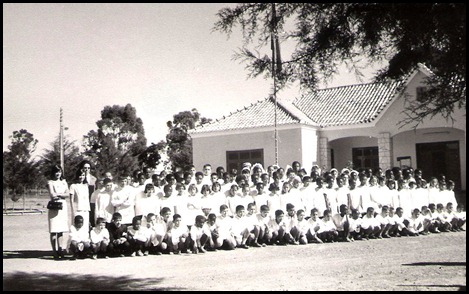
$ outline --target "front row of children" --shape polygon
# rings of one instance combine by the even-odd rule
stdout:
[[[98,218],[95,227],[90,231],[83,226],[83,216],[77,215],[71,228],[69,250],[73,255],[71,259],[84,258],[89,255],[94,259],[112,256],[137,256],[186,253],[190,251],[195,254],[219,249],[232,250],[236,248],[263,247],[270,245],[302,244],[360,240],[377,239],[433,233],[464,230],[462,227],[465,223],[465,213],[459,205],[455,212],[450,201],[445,208],[442,204],[423,206],[422,210],[414,209],[410,218],[403,217],[403,208],[399,207],[394,211],[393,207],[381,206],[381,213],[376,213],[371,206],[363,216],[354,208],[350,214],[347,205],[340,205],[340,213],[334,215],[328,210],[324,211],[324,216],[319,219],[319,211],[315,208],[311,209],[310,217],[306,217],[303,209],[296,211],[294,205],[286,204],[287,215],[281,210],[275,210],[275,218],[270,218],[268,205],[261,205],[259,214],[255,214],[255,203],[249,203],[246,215],[244,205],[237,205],[235,217],[227,216],[228,205],[220,205],[220,216],[211,213],[206,217],[202,215],[196,216],[194,225],[183,225],[180,214],[174,214],[170,221],[171,210],[165,206],[160,212],[160,216],[150,212],[144,220],[142,216],[134,217],[131,225],[122,224],[122,215],[117,212],[113,214],[111,223],[106,223],[103,218]]]

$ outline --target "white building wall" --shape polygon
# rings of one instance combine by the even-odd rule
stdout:
[[[221,133],[205,134],[197,134],[192,136],[193,148],[193,159],[196,170],[202,170],[203,164],[210,163],[213,167],[222,166],[226,168],[226,151],[231,151],[257,149],[264,149],[264,168],[275,163],[275,137],[273,128],[264,128],[266,129],[242,130]],[[300,125],[284,126],[278,128],[278,163],[282,168],[296,160],[301,162],[303,155],[303,148],[301,144],[302,131]],[[314,137],[307,140],[305,144],[314,143]]]
[[[301,157],[298,161],[302,164],[302,166],[306,171],[309,174],[313,165],[318,163],[318,137],[317,130],[313,128],[304,126],[301,129]]]
[[[348,162],[352,160],[352,148],[374,147],[378,147],[378,142],[377,138],[371,137],[352,137],[344,138],[336,140],[330,142],[330,148],[334,150],[334,160],[335,166],[339,171],[343,168],[346,167]]]
[[[400,142],[393,144],[393,155],[394,165],[398,167],[397,157],[407,156],[411,156],[411,163],[413,168],[418,168],[417,163],[416,144],[421,143],[443,142],[452,141],[459,141],[461,182],[462,189],[466,190],[466,155],[465,134],[463,131],[449,128],[430,128],[428,129],[419,129],[421,130],[403,132],[398,134],[393,137],[393,142]]]

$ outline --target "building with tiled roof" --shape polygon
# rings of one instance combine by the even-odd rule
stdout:
[[[449,179],[453,179],[464,191],[466,174],[465,145],[466,122],[465,109],[455,110],[454,122],[448,121],[441,117],[435,117],[425,121],[416,128],[398,123],[405,119],[404,108],[409,99],[416,99],[418,89],[425,86],[425,78],[432,74],[430,70],[421,64],[418,69],[404,80],[343,86],[318,90],[294,99],[290,102],[283,100],[265,99],[197,128],[190,133],[193,141],[193,157],[195,168],[201,168],[206,162],[214,166],[222,166],[229,170],[234,168],[239,170],[243,162],[260,163],[266,167],[277,162],[281,166],[286,166],[297,160],[309,171],[316,164],[327,169],[332,167],[341,168],[352,165],[354,169],[379,167],[386,169],[396,166],[410,166],[423,169],[424,177],[444,173]]]

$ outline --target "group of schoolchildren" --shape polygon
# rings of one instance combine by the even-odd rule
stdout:
[[[346,168],[339,171],[334,168],[324,172],[316,164],[308,174],[298,161],[285,168],[273,165],[264,170],[262,165],[245,163],[240,173],[235,170],[226,173],[223,167],[218,167],[214,173],[210,164],[205,164],[202,171],[196,171],[193,165],[183,172],[155,173],[149,168],[136,172],[133,178],[121,175],[116,186],[109,173],[103,178],[97,180],[95,192],[89,196],[93,209],[89,223],[84,214],[74,216],[70,234],[69,247],[74,259],[89,256],[93,258],[115,256],[137,256],[190,253],[197,254],[209,251],[243,249],[273,245],[302,244],[377,239],[464,230],[465,214],[463,206],[457,204],[454,192],[454,182],[442,176],[430,178],[429,183],[423,179],[421,170],[393,168],[385,171],[365,169],[358,171]]]

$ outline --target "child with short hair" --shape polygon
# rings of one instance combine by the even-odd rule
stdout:
[[[233,218],[233,222],[232,231],[238,248],[248,249],[248,246],[246,244],[248,238],[250,234],[248,228],[248,223],[246,222],[245,213],[245,209],[243,205],[237,205],[236,208],[236,214]]]
[[[419,236],[419,234],[423,232],[424,228],[423,224],[423,220],[420,215],[420,211],[418,208],[414,208],[410,219],[409,217],[405,223],[407,227],[402,230],[404,234],[404,235],[411,236]]]
[[[173,246],[172,251],[173,249],[174,254],[180,254],[181,252],[186,253],[189,246],[190,241],[189,236],[189,231],[187,225],[181,225],[181,221],[182,217],[177,213],[173,215],[173,219],[172,226],[169,232],[171,239],[171,245]]]
[[[190,245],[193,254],[206,253],[207,251],[203,248],[208,241],[210,240],[211,236],[211,232],[207,229],[205,225],[206,221],[206,217],[202,215],[198,215],[195,219],[195,224],[191,226],[190,233],[190,241],[191,239]]]
[[[125,255],[130,255],[130,244],[127,238],[127,226],[122,223],[122,215],[118,212],[113,214],[112,220],[109,226],[108,225],[108,230],[110,235],[110,239],[109,250],[111,253],[124,258]]]
[[[436,207],[436,214],[440,223],[439,230],[443,232],[449,232],[452,228],[450,221],[445,214],[443,204],[439,203],[438,203]]]
[[[300,209],[296,212],[297,216],[297,222],[298,238],[299,244],[304,245],[308,243],[306,235],[310,227],[308,222],[305,218],[305,213],[303,209]]]
[[[284,214],[283,210],[279,209],[275,211],[275,218],[270,220],[268,226],[267,240],[268,244],[273,245],[286,245],[285,241],[284,243],[284,238],[286,229],[286,225],[283,219],[284,218]]]
[[[379,234],[378,237],[386,238],[390,238],[389,231],[393,223],[389,215],[389,208],[387,205],[383,205],[381,209],[381,213],[375,216],[376,220],[380,222],[380,227],[381,229]]]
[[[339,208],[339,213],[335,214],[332,216],[332,220],[334,223],[337,229],[339,239],[346,242],[350,242],[354,241],[350,238],[350,224],[348,212],[348,208],[346,204],[341,204]]]
[[[324,242],[328,242],[333,243],[337,241],[338,233],[337,228],[332,220],[331,214],[332,214],[331,210],[327,209],[323,212],[323,217],[319,222],[319,223],[321,227],[321,231],[322,232],[318,233],[318,237]]]
[[[397,207],[395,211],[395,213],[392,218],[393,223],[391,226],[389,234],[392,236],[397,237],[401,237],[402,230],[406,227],[405,222],[404,212],[402,207]]]
[[[132,226],[128,230],[128,239],[130,244],[130,248],[132,252],[130,256],[134,257],[138,254],[140,256],[147,256],[149,253],[147,245],[148,238],[147,233],[145,228],[141,226],[141,216],[135,216],[132,220]]]
[[[259,229],[259,234],[258,241],[261,245],[261,246],[265,247],[267,242],[267,238],[269,231],[268,226],[269,222],[271,219],[269,213],[269,209],[268,205],[261,205],[260,210],[260,214],[259,212],[256,216],[258,221]]]
[[[113,190],[113,183],[111,179],[107,178],[103,180],[104,189],[99,191],[96,196],[95,205],[95,215],[96,219],[99,217],[104,218],[105,222],[110,223],[112,220],[112,216],[114,212],[114,207],[111,202]],[[96,223],[96,220],[93,221]]]
[[[85,257],[89,251],[91,247],[90,241],[90,236],[88,227],[84,226],[84,218],[81,214],[74,217],[74,223],[71,227],[69,236],[70,244],[69,248],[72,255],[71,261],[81,257]]]
[[[285,221],[286,226],[285,235],[285,241],[290,244],[297,245],[299,245],[299,232],[297,228],[297,217],[295,208],[294,204],[288,203],[286,205],[287,216],[286,214]]]
[[[378,238],[379,235],[381,230],[381,225],[379,221],[375,218],[374,213],[374,208],[372,207],[368,207],[365,216],[364,214],[362,218],[361,229],[361,234],[365,239],[369,240],[370,238],[374,239]]]
[[[260,227],[259,222],[255,213],[256,209],[256,207],[255,203],[249,203],[247,209],[247,213],[245,217],[248,228],[248,230],[250,234],[248,238],[247,244],[248,244],[253,247],[263,247],[258,242],[259,235],[260,231]]]
[[[458,204],[457,207],[456,214],[455,212],[457,219],[458,217],[458,226],[460,231],[465,231],[465,229],[461,227],[463,227],[465,225],[466,221],[466,211],[464,211],[464,205],[462,204]]]
[[[157,255],[161,255],[163,251],[167,249],[167,243],[163,242],[164,237],[166,234],[166,225],[163,220],[153,213],[149,213],[147,216],[147,234],[148,240],[147,245],[149,249],[149,253],[155,254]]]
[[[309,229],[306,235],[309,244],[310,243],[323,243],[323,242],[318,236],[318,234],[322,232],[321,229],[318,209],[316,208],[312,208],[310,212],[310,218],[308,219]]]
[[[105,227],[106,223],[104,218],[98,217],[96,220],[96,226],[90,231],[90,235],[92,255],[92,259],[97,259],[99,253],[105,257],[105,258],[109,258],[106,253],[109,245],[110,241],[109,231]]]
[[[268,208],[269,206],[270,216],[273,221],[275,218],[275,213],[277,210],[281,210],[281,201],[279,192],[280,190],[280,186],[275,183],[271,183],[269,187],[270,194],[269,195],[267,202]]]
[[[223,240],[220,239],[219,231],[219,227],[217,223],[216,222],[217,218],[216,214],[212,213],[210,213],[207,218],[207,226],[211,234],[211,238],[208,245],[206,245],[208,251],[217,251],[217,248],[220,248],[223,244]]]
[[[362,238],[360,234],[361,228],[361,215],[358,209],[352,209],[351,212],[351,217],[349,220],[350,225],[349,228],[350,234],[350,238],[354,240],[362,240]]]

